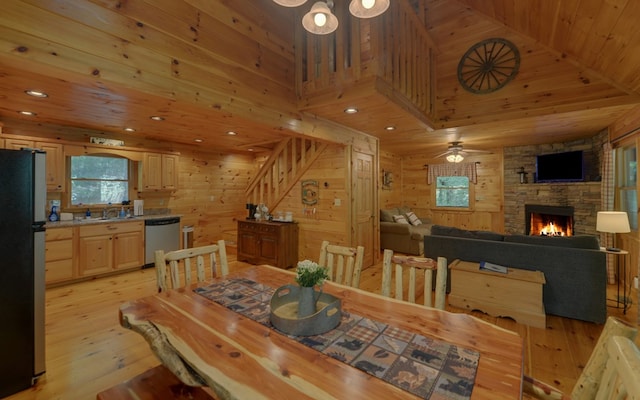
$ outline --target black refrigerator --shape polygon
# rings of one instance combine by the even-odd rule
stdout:
[[[10,150],[0,149],[0,350],[0,399],[30,387],[36,382],[37,378],[45,372],[45,334],[44,330],[45,284],[44,278],[45,270],[46,174],[45,153],[37,150]]]

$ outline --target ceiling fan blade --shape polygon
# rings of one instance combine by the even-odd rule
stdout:
[[[484,150],[468,149],[464,149],[465,152],[472,153],[478,153],[491,154],[491,152],[489,151]]]
[[[435,156],[434,158],[437,158],[445,156],[451,153],[451,152],[452,151],[448,150],[444,152]]]

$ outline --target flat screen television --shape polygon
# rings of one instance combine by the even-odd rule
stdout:
[[[536,182],[577,182],[584,181],[584,158],[583,151],[572,151],[566,152],[538,155],[536,158]]]

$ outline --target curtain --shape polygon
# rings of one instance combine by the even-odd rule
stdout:
[[[468,177],[469,181],[475,184],[477,183],[477,173],[476,162],[469,162],[467,163],[452,163],[428,165],[427,183],[432,184],[438,176],[464,176]]]
[[[610,211],[614,210],[615,183],[614,154],[611,144],[607,142],[603,146],[602,174],[601,189],[601,211]],[[607,280],[610,285],[616,283],[615,256],[607,255]],[[613,247],[613,236],[609,233],[600,233],[600,242],[602,247]]]

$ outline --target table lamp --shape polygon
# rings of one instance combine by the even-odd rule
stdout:
[[[620,252],[619,248],[615,247],[616,233],[623,233],[630,232],[630,227],[627,214],[626,212],[616,211],[599,211],[597,214],[596,230],[600,232],[609,233],[614,233],[614,247],[607,247],[606,250],[609,251]]]

